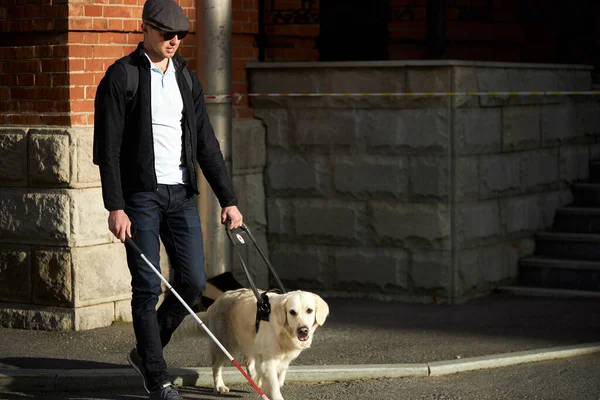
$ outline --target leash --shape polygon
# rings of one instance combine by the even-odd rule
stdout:
[[[255,327],[257,333],[260,325],[260,321],[264,321],[268,322],[271,310],[271,308],[267,292],[259,293],[247,267],[239,248],[248,244],[245,238],[239,233],[234,234],[230,228],[230,221],[225,228],[227,235],[235,250],[241,262],[245,274],[249,282],[249,284],[257,300],[257,309]],[[286,290],[274,268],[257,242],[247,226],[244,223],[239,229],[248,237],[267,265],[278,286],[282,293],[286,293]]]

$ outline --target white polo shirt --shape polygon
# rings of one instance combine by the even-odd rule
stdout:
[[[169,60],[165,74],[146,56],[150,62],[152,127],[155,157],[154,161],[157,180],[157,184],[180,184],[187,183],[188,177],[183,155],[182,138],[182,130],[181,126],[183,115],[183,102],[176,78],[176,72],[172,60]]]

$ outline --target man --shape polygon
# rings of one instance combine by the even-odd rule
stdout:
[[[205,288],[204,258],[201,227],[196,205],[197,177],[195,165],[197,161],[222,207],[221,220],[233,229],[242,226],[242,217],[220,148],[206,113],[203,90],[197,77],[187,69],[186,62],[175,53],[189,29],[189,22],[178,4],[171,0],[148,0],[144,5],[142,16],[143,41],[134,52],[109,67],[97,90],[95,103],[94,164],[99,164],[104,204],[109,213],[108,222],[110,231],[124,243],[126,235],[133,238],[144,254],[155,265],[159,265],[159,238],[163,243],[174,271],[173,288],[191,306]],[[187,312],[174,296],[168,294],[156,312],[157,301],[162,291],[160,279],[140,257],[127,247],[127,260],[132,278],[132,318],[137,344],[128,356],[129,363],[141,375],[150,399],[182,399],[171,382],[162,351]],[[132,92],[129,84],[137,79],[138,83]]]

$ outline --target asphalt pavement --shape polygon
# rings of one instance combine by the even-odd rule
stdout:
[[[325,298],[330,306],[330,315],[324,326],[317,329],[311,349],[305,351],[292,363],[287,382],[294,383],[350,382],[357,379],[413,377],[436,377],[471,371],[600,354],[600,297],[580,298],[519,296],[505,293],[495,293],[483,298],[474,299],[463,304],[426,304],[390,303],[361,299]],[[116,323],[109,327],[79,332],[51,332],[0,328],[0,393],[14,392],[22,389],[61,393],[102,388],[140,388],[140,379],[127,364],[126,355],[135,342],[131,323]],[[165,356],[176,384],[187,387],[210,386],[212,382],[208,352],[208,337],[171,342],[165,349]],[[234,367],[228,367],[224,381],[231,384],[242,384],[246,381]]]

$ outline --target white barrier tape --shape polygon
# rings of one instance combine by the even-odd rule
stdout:
[[[233,99],[236,104],[245,96],[250,97],[458,97],[462,96],[469,97],[496,97],[541,96],[583,96],[600,95],[600,91],[530,91],[526,92],[510,91],[490,91],[488,92],[402,92],[380,93],[253,93],[245,94],[235,93],[220,95],[205,95],[205,101],[209,103],[214,103],[231,102]]]
[[[417,92],[377,93],[249,93],[248,97],[445,97],[468,96],[557,96],[580,95],[600,95],[600,91],[541,91],[519,92],[510,91],[508,92],[497,92],[492,91],[488,92]]]
[[[210,103],[225,103],[232,102],[234,98],[236,103],[240,101],[243,96],[242,94],[236,93],[231,93],[233,94],[217,95],[205,95],[205,102]]]

